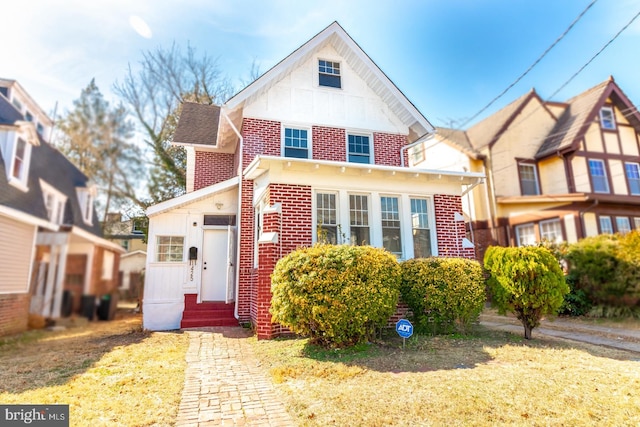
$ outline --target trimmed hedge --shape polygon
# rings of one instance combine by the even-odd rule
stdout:
[[[417,331],[424,333],[450,333],[456,331],[464,333],[469,331],[472,323],[477,319],[484,306],[486,295],[482,268],[477,261],[459,258],[432,258],[409,259],[401,263],[402,273],[401,296],[413,313],[412,319]]]
[[[560,264],[551,251],[543,247],[503,247],[491,246],[485,251],[484,265],[490,274],[488,283],[492,291],[493,301],[502,315],[508,311],[514,313],[523,325],[526,339],[531,339],[531,330],[540,325],[540,320],[544,315],[557,313],[564,301],[564,297],[569,291]]]
[[[401,271],[395,256],[383,249],[365,246],[319,244],[312,247],[296,250],[278,261],[272,275],[272,295],[271,307],[272,321],[286,326],[296,333],[310,336],[314,343],[327,347],[342,347],[364,342],[374,336],[375,328],[384,326],[391,315],[395,312],[399,295]]]

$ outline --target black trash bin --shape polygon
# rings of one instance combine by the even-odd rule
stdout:
[[[64,290],[63,292],[63,296],[61,310],[61,317],[70,317],[72,313],[73,303],[73,292],[69,290]]]
[[[82,316],[87,318],[89,320],[93,320],[96,310],[96,295],[82,295]]]
[[[110,308],[112,299],[110,294],[105,294],[100,299],[100,303],[97,309],[97,316],[99,320],[110,320]]]

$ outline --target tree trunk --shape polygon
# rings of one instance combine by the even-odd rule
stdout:
[[[532,339],[532,329],[534,329],[530,326],[529,326],[528,322],[522,322],[524,327],[524,337],[525,339],[530,340]]]

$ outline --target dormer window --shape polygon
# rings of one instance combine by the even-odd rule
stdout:
[[[600,111],[600,120],[602,129],[613,130],[616,128],[615,123],[615,118],[613,110],[611,107],[603,107]]]
[[[23,191],[27,191],[28,176],[31,153],[32,146],[24,139],[20,137],[13,138],[9,137],[9,143],[0,147],[5,163],[5,167],[7,175],[7,179],[9,183]]]
[[[95,190],[92,186],[91,188],[77,188],[78,199],[82,213],[82,217],[84,222],[89,225],[93,225],[93,211],[95,196]]]
[[[65,205],[68,197],[55,188],[44,181],[40,180],[40,184],[42,191],[45,207],[47,211],[47,215],[50,222],[58,225],[63,224],[65,211]]]
[[[335,62],[323,60],[319,60],[319,85],[321,86],[337,88],[341,88],[341,81],[340,64],[339,62]]]
[[[27,164],[26,160],[27,154],[27,144],[22,138],[18,138],[15,149],[13,161],[12,176],[18,180],[22,180]]]

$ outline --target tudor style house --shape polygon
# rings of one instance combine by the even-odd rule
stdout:
[[[49,318],[57,318],[74,311],[81,312],[82,297],[94,298],[111,292],[116,283],[119,255],[123,250],[116,245],[103,239],[93,207],[95,190],[87,178],[48,142],[53,123],[23,88],[14,80],[0,79],[0,336],[26,330],[29,312]]]
[[[484,181],[482,173],[408,168],[408,151],[411,145],[434,132],[430,123],[349,36],[338,23],[333,23],[221,106],[184,103],[173,143],[186,147],[188,159],[187,194],[148,208],[149,240],[144,299],[144,327],[148,329],[174,329],[182,327],[252,323],[259,338],[271,338],[282,331],[270,321],[270,275],[277,260],[301,246],[307,246],[324,239],[339,243],[368,244],[387,249],[401,259],[434,255],[474,258],[474,249],[466,239],[461,212],[461,194]]]
[[[624,233],[640,227],[640,114],[615,81],[611,78],[564,102],[543,101],[534,89],[467,130],[437,129],[437,137],[412,149],[413,164],[431,168],[436,157],[450,158],[449,169],[487,172],[487,185],[475,188],[465,202],[466,213],[472,218],[471,226],[479,257],[490,243],[515,246],[535,244],[543,240],[576,242],[580,238],[606,233]]]

